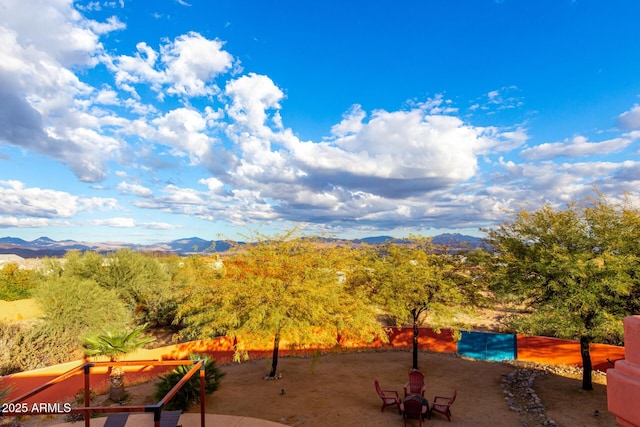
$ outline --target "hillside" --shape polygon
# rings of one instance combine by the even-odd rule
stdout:
[[[0,254],[14,254],[26,258],[61,257],[69,250],[92,251],[104,253],[126,248],[138,251],[183,255],[225,252],[235,244],[243,244],[243,242],[232,242],[224,240],[208,240],[197,237],[186,238],[146,245],[132,244],[121,242],[102,242],[98,243],[69,240],[56,241],[47,237],[41,237],[32,241],[28,241],[13,237],[1,237],[0,242]],[[433,237],[433,244],[444,246],[449,250],[471,249],[487,246],[486,240],[482,238],[459,234],[441,234]],[[376,236],[359,239],[345,240],[358,244],[379,244],[395,239],[389,236]]]

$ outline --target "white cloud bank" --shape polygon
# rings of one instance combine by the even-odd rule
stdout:
[[[23,227],[27,226],[38,227],[52,224],[52,220],[69,219],[81,212],[96,210],[106,211],[116,209],[118,205],[117,200],[110,198],[83,198],[66,192],[27,186],[22,182],[13,180],[0,180],[0,227]]]
[[[578,136],[564,142],[544,143],[537,146],[528,148],[521,151],[520,155],[527,160],[550,160],[559,157],[563,157],[576,158],[597,155],[609,154],[619,152],[640,138],[640,132],[630,132],[616,138],[599,142],[589,142],[584,136]]]
[[[0,143],[36,152],[68,166],[81,182],[99,182],[116,179],[112,189],[130,201],[127,208],[207,220],[243,224],[255,221],[294,221],[324,230],[444,227],[476,227],[498,219],[506,209],[529,203],[569,201],[585,194],[594,184],[613,191],[636,190],[639,180],[636,162],[585,161],[583,157],[619,153],[630,148],[639,139],[640,106],[619,115],[617,124],[627,132],[596,143],[583,136],[527,147],[528,131],[518,122],[509,127],[473,125],[451,102],[440,96],[394,111],[380,110],[366,111],[359,105],[352,106],[321,141],[302,140],[281,118],[285,93],[268,76],[253,72],[243,74],[238,62],[221,41],[190,32],[156,46],[152,41],[139,41],[131,54],[116,54],[105,49],[100,40],[108,33],[126,28],[115,16],[101,23],[84,18],[69,0],[0,1]],[[41,226],[53,218],[71,219],[93,207],[119,211],[112,219],[95,219],[93,224],[111,227],[165,229],[176,227],[163,221],[143,221],[132,217],[112,198],[86,198],[62,191],[32,188],[20,181],[0,181],[0,227]],[[505,109],[521,108],[524,102],[519,90],[512,86],[492,91],[471,106],[470,111],[493,107]],[[112,78],[94,87],[79,69],[88,73],[101,63]],[[186,173],[200,173],[196,179],[180,181]],[[112,174],[109,165],[132,173]]]
[[[81,180],[90,182],[104,179],[107,173],[105,162],[118,156],[123,143],[102,131],[99,117],[92,116],[85,111],[81,101],[95,90],[79,79],[71,68],[93,67],[97,62],[97,54],[104,49],[98,38],[107,32],[124,29],[124,25],[115,17],[102,24],[84,18],[74,9],[72,1],[56,0],[35,0],[28,3],[4,0],[0,3],[0,112],[0,139],[7,143],[46,155],[69,166]]]

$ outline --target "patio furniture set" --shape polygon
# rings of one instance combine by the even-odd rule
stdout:
[[[433,413],[439,413],[445,416],[450,423],[451,419],[451,408],[457,396],[457,391],[456,389],[451,397],[441,396],[435,396],[431,404],[425,399],[424,394],[426,390],[426,386],[424,382],[424,375],[418,370],[413,369],[409,373],[409,381],[403,386],[404,390],[404,397],[401,401],[397,391],[393,390],[386,390],[381,388],[378,379],[374,381],[377,393],[382,400],[381,413],[387,406],[396,406],[399,412],[404,417],[406,427],[407,419],[418,419],[422,427],[422,422],[425,418],[429,419]]]

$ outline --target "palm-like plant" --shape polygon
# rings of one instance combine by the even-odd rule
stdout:
[[[82,339],[86,356],[108,356],[111,362],[117,362],[121,360],[124,355],[144,346],[148,343],[154,341],[156,337],[146,337],[142,336],[146,326],[139,326],[131,331],[115,330],[111,330],[101,333],[86,336]],[[110,399],[114,401],[119,401],[123,399],[125,394],[124,389],[124,370],[120,367],[109,367],[110,381]]]

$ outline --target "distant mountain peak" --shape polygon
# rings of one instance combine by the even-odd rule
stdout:
[[[69,250],[109,252],[124,248],[130,248],[137,251],[162,252],[174,253],[180,255],[185,255],[201,253],[224,252],[230,249],[233,244],[243,244],[243,242],[231,242],[224,240],[208,240],[197,237],[183,238],[170,241],[147,245],[131,244],[116,242],[88,243],[70,240],[56,241],[48,237],[44,236],[30,242],[14,237],[6,237],[0,238],[0,253],[7,254],[15,254],[28,258],[48,256],[62,256]],[[486,247],[486,239],[454,233],[447,233],[432,237],[433,244],[448,246],[455,249],[471,249],[479,247]],[[406,242],[406,239],[397,239],[390,236],[375,236],[359,239],[332,239],[350,241],[357,243],[380,244],[391,241]]]
[[[2,237],[4,238],[0,238],[0,243],[7,244],[15,244],[20,245],[28,243],[24,240],[20,238],[12,237]]]

